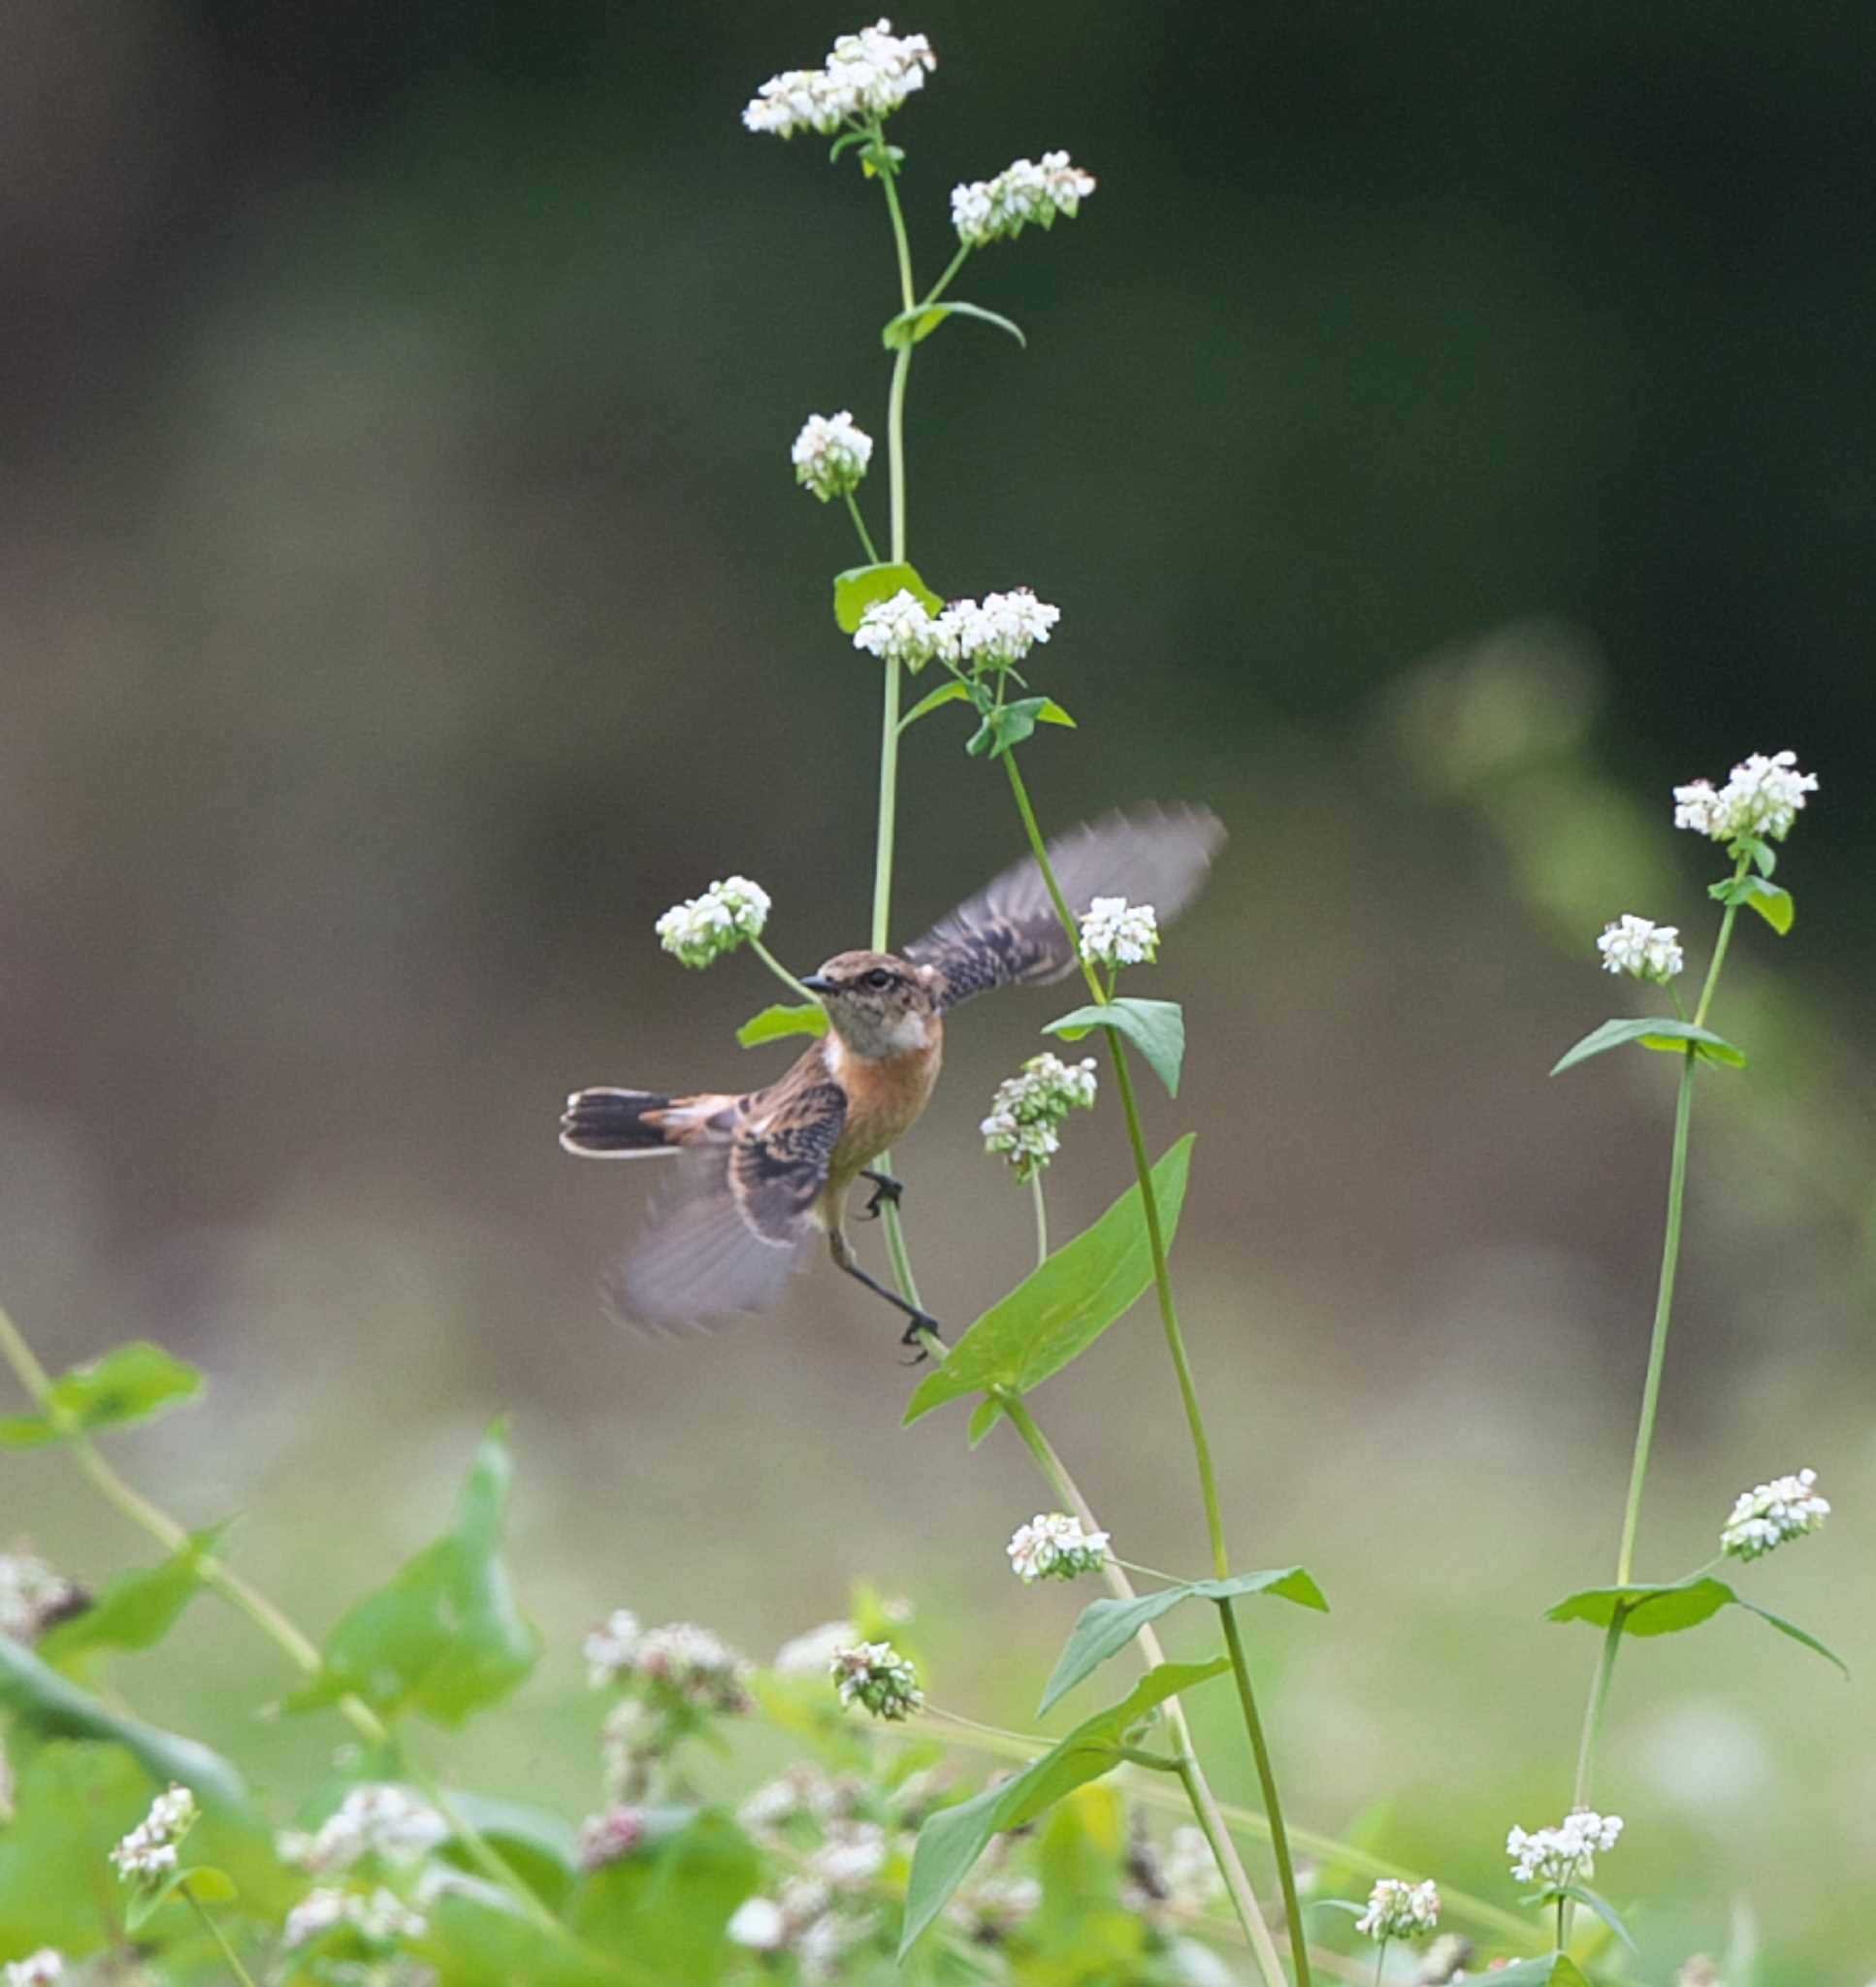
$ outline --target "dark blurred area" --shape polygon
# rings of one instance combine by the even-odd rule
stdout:
[[[479,1420],[516,1409],[531,1594],[563,1653],[562,1690],[508,1745],[566,1783],[578,1628],[610,1604],[700,1614],[755,1645],[839,1611],[850,1572],[910,1586],[957,1627],[954,1675],[986,1662],[962,1621],[1000,1609],[1040,1664],[1052,1636],[996,1565],[1034,1495],[1014,1443],[967,1458],[957,1426],[900,1433],[894,1325],[820,1276],[770,1324],[656,1348],[621,1338],[592,1296],[641,1186],[557,1153],[553,1118],[572,1083],[737,1084],[782,1066],[730,1035],[772,987],[746,958],[694,977],[656,951],[652,918],[730,868],[773,893],[772,943],[798,970],[864,936],[872,857],[877,679],[827,618],[827,578],[857,557],[843,518],[792,489],[787,447],[806,413],[847,407],[882,438],[893,269],[878,194],[822,146],[743,133],[744,99],[857,20],[810,6],[11,0],[0,17],[0,1296],[54,1361],[148,1334],[209,1365],[212,1399],[131,1447],[196,1522],[245,1507],[251,1560],[316,1623],[435,1523]],[[1209,800],[1235,841],[1150,989],[1187,1001],[1194,1081],[1152,1134],[1202,1133],[1181,1256],[1245,1550],[1308,1559],[1347,1612],[1267,1651],[1314,1826],[1334,1826],[1383,1778],[1478,1817],[1473,1882],[1503,1884],[1493,1832],[1553,1808],[1592,1652],[1536,1616],[1611,1556],[1659,1245],[1669,1078],[1641,1056],[1545,1082],[1561,1049],[1636,993],[1597,977],[1594,933],[1624,909],[1677,923],[1703,957],[1713,853],[1670,830],[1670,785],[1790,744],[1824,782],[1780,866],[1802,909],[1791,940],[1744,931],[1719,1007],[1755,1069],[1705,1084],[1654,1534],[1664,1578],[1698,1560],[1739,1485],[1811,1462],[1849,1516],[1770,1590],[1868,1670],[1870,1425],[1872,720],[1876,22],[1866,6],[1480,5],[922,10],[942,66],[894,125],[921,276],[950,254],[949,187],[1058,145],[1102,180],[1080,221],[974,257],[958,291],[1021,322],[1030,349],[959,322],[921,348],[910,398],[912,557],[950,595],[1028,583],[1064,611],[1041,679],[1081,720],[1027,755],[1052,826],[1149,794]],[[1737,1630],[1625,1678],[1635,1871],[1659,1858],[1657,1940],[1698,1942],[1748,1893],[1771,1951],[1831,1956],[1875,1840],[1872,1768],[1841,1745],[1861,1699],[1790,1684],[1795,1656]],[[969,1012],[935,1109],[900,1156],[927,1301],[961,1325],[1026,1266],[1027,1210],[974,1133],[989,1091],[1054,1010],[1043,994]],[[1196,1518],[1158,1352],[1141,1319],[1051,1390],[1050,1425],[1148,1559],[1188,1557]],[[1018,851],[1007,797],[940,713],[907,739],[897,900],[905,938]],[[48,1455],[7,1463],[0,1517],[74,1562],[133,1552]],[[1058,1222],[1091,1217],[1127,1177],[1107,1112],[1051,1176]],[[1770,1815],[1790,1834],[1772,1877],[1738,1843]],[[202,1635],[202,1698],[237,1667]],[[1433,1819],[1403,1823],[1403,1855],[1444,1840]]]

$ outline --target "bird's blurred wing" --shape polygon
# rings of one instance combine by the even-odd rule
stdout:
[[[1051,862],[1070,910],[1078,919],[1097,896],[1112,896],[1152,905],[1163,928],[1195,896],[1226,834],[1211,810],[1183,804],[1114,813],[1071,831],[1049,845]],[[1067,976],[1077,959],[1048,891],[1040,866],[1031,856],[1011,867],[908,948],[905,958],[937,967],[942,977],[940,1004],[947,1009],[989,988],[1012,984],[1045,984]]]
[[[681,1154],[654,1199],[644,1235],[604,1286],[610,1309],[623,1320],[659,1329],[701,1324],[735,1314],[765,1311],[778,1303],[818,1230],[813,1216],[845,1118],[845,1094],[830,1081],[792,1083],[785,1082],[746,1101],[744,1121],[728,1146]]]

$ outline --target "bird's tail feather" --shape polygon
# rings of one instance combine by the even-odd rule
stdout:
[[[567,1152],[586,1156],[620,1157],[656,1154],[714,1141],[715,1121],[734,1099],[711,1095],[681,1097],[635,1090],[600,1087],[571,1092],[561,1122],[560,1143]]]

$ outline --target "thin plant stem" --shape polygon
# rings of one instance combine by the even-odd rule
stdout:
[[[962,244],[940,277],[927,292],[922,302],[925,306],[935,303],[942,295],[953,279],[961,269],[971,253],[971,244]]]
[[[753,952],[774,976],[809,1004],[817,1004],[815,995],[801,981],[785,967],[763,944],[759,937],[752,936],[748,941]]]
[[[187,1528],[138,1491],[116,1472],[83,1429],[53,1398],[51,1380],[12,1319],[0,1309],[0,1352],[26,1391],[56,1429],[83,1474],[118,1513],[174,1555],[189,1544]],[[318,1648],[277,1605],[213,1554],[204,1554],[198,1564],[203,1582],[217,1592],[306,1675],[316,1676],[322,1664]],[[510,1893],[537,1925],[571,1945],[578,1942],[474,1826],[454,1810],[446,1798],[406,1757],[404,1767],[441,1811],[467,1854]],[[368,1743],[388,1749],[394,1743],[391,1731],[363,1699],[347,1694],[337,1707]]]
[[[1194,1814],[1213,1851],[1231,1901],[1269,1987],[1281,1987],[1282,1970],[1270,1930],[1199,1760],[1182,1706],[1175,1696],[1162,1705],[1177,1758],[1185,1763],[1181,1775]],[[998,1393],[1004,1412],[1055,1493],[1075,1514],[1086,1532],[1101,1530],[1090,1505],[1019,1394]],[[1111,1557],[1103,1563],[1103,1576],[1114,1597],[1126,1602],[1138,1597],[1124,1570]],[[1163,1666],[1166,1654],[1149,1623],[1139,1630],[1135,1638],[1146,1669]]]
[[[1043,1168],[1039,1165],[1031,1172],[1030,1181],[1033,1202],[1038,1268],[1046,1261],[1050,1253],[1048,1217],[1043,1178]]]
[[[1588,1808],[1594,1758],[1620,1644],[1626,1623],[1627,1607],[1618,1602],[1605,1634],[1583,1724],[1571,1808]]]
[[[849,491],[846,495],[846,505],[869,563],[877,565],[881,562],[853,492]]]
[[[1383,1938],[1378,1944],[1374,1977],[1375,1987],[1379,1987],[1383,1977],[1384,1966],[1388,1940]]]
[[[1556,1950],[1561,1952],[1565,1949],[1568,1934],[1568,1908],[1569,1901],[1559,1897],[1556,1907],[1557,1921]]]
[[[228,1969],[244,1987],[255,1987],[255,1983],[236,1952],[220,1925],[184,1880],[178,1888],[219,1949]]]
[[[1139,1184],[1160,1317],[1188,1425],[1201,1488],[1215,1576],[1229,1578],[1230,1562],[1215,1474],[1199,1395],[1180,1322],[1157,1199],[1127,1055],[1118,1031],[1108,1029],[1109,1046]],[[1219,1605],[1241,1705],[1272,1829],[1272,1842],[1284,1903],[1297,1987],[1310,1987],[1310,1956],[1276,1779],[1235,1615],[1228,1601]],[[1112,996],[1082,951],[1078,926],[1061,889],[1013,751],[1001,754],[1013,794],[1051,900],[1098,1005],[1110,1004]]]

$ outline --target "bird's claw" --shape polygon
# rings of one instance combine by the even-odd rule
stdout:
[[[902,1335],[900,1344],[912,1350],[912,1356],[899,1363],[908,1366],[916,1366],[930,1356],[929,1349],[925,1342],[927,1335],[943,1343],[942,1332],[937,1320],[926,1314],[921,1313],[915,1315]]]
[[[863,1170],[861,1176],[873,1184],[874,1190],[865,1205],[860,1219],[875,1220],[880,1218],[884,1205],[889,1203],[896,1207],[902,1199],[904,1189],[902,1182],[890,1175],[871,1170]]]

